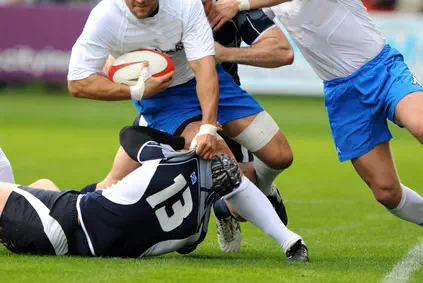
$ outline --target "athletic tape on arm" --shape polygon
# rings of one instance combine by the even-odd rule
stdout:
[[[194,149],[197,145],[197,140],[196,140],[198,136],[206,134],[214,136],[217,138],[217,127],[209,124],[205,124],[200,126],[200,130],[199,131],[195,136],[192,141],[190,145],[190,149]]]

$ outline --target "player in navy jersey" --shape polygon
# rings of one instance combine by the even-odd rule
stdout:
[[[280,220],[268,200],[247,178],[243,177],[234,160],[223,154],[219,154],[209,161],[199,158],[193,151],[185,152],[174,151],[185,146],[184,138],[171,136],[155,130],[143,127],[126,127],[121,132],[121,144],[131,158],[142,165],[118,183],[107,189],[84,194],[74,191],[60,191],[51,181],[43,180],[32,184],[32,188],[8,183],[0,183],[0,240],[10,250],[17,253],[27,253],[53,255],[69,255],[116,257],[142,257],[167,253],[175,251],[182,253],[191,253],[206,236],[211,205],[217,198],[224,197],[235,213],[253,223],[277,241],[283,249],[289,260],[307,261],[308,257],[307,249],[301,237],[287,229]]]

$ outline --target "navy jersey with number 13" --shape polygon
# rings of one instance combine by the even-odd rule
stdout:
[[[199,158],[192,152],[176,152],[169,146],[152,141],[148,141],[142,146],[138,156],[143,165],[115,185],[103,191],[98,191],[85,195],[80,199],[79,206],[82,223],[92,254],[99,256],[139,257],[157,255],[178,250],[182,248],[194,247],[203,240],[206,235],[211,205],[214,199],[214,191],[212,190],[211,163]]]

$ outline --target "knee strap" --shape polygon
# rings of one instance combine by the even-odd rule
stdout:
[[[234,140],[239,143],[252,152],[256,152],[262,148],[269,143],[279,130],[279,127],[270,115],[265,111],[261,111],[246,129],[241,133],[237,136],[232,138]]]

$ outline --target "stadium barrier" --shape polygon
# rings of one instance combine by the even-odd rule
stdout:
[[[65,83],[71,49],[73,44],[81,32],[90,11],[90,7],[54,5],[38,6],[0,7],[0,66],[0,81],[23,81],[38,80]],[[240,66],[240,70],[243,87],[252,93],[268,94],[313,95],[322,95],[322,83],[301,55],[290,38],[295,50],[295,61],[292,66],[273,69],[266,69],[244,66]],[[423,15],[418,14],[378,13],[371,16],[386,38],[388,42],[401,51],[410,67],[417,77],[423,80],[423,28]]]

